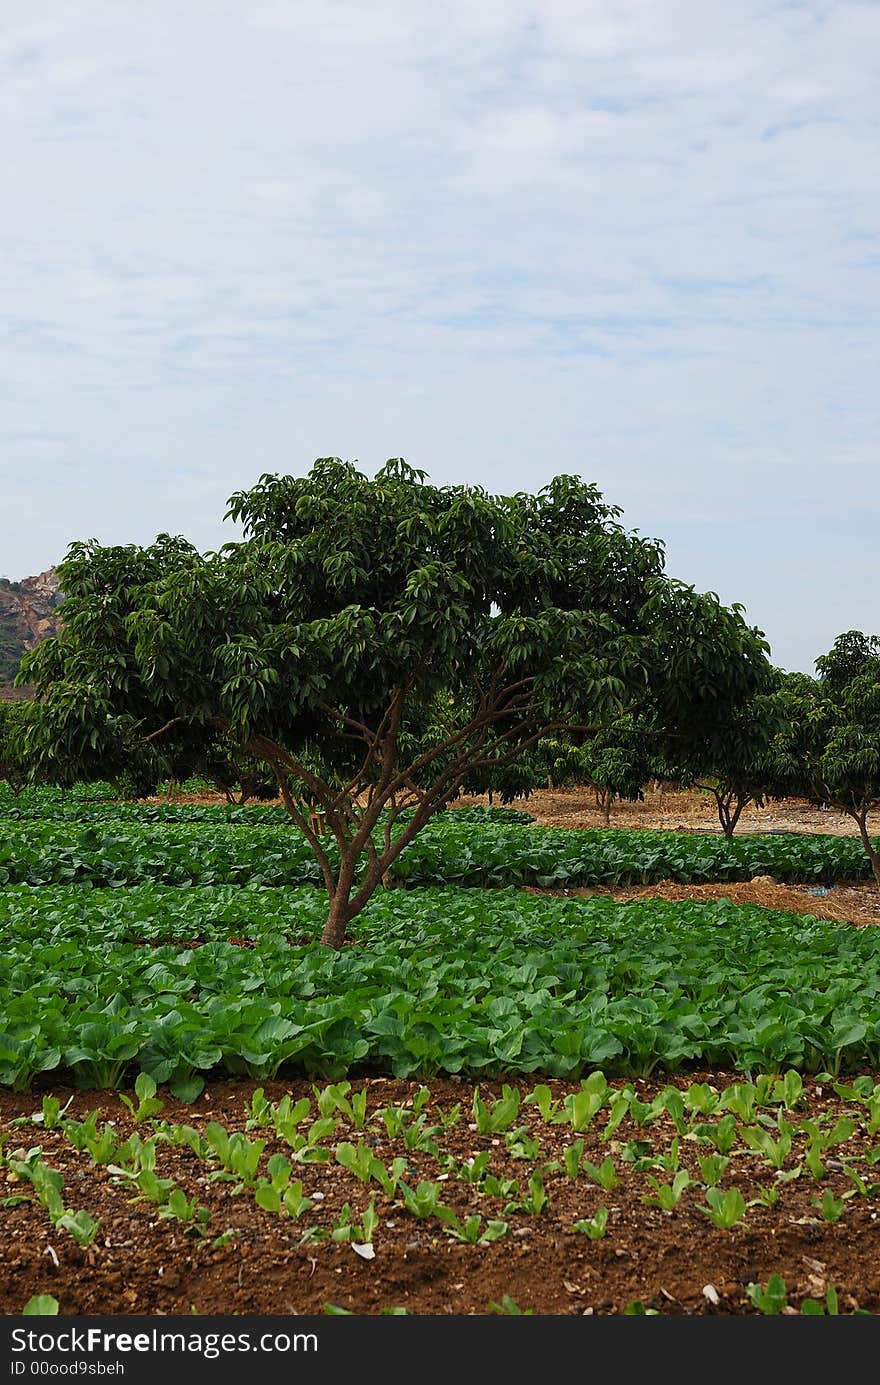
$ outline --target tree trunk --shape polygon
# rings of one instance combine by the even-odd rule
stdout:
[[[717,791],[713,790],[718,810],[719,821],[724,835],[727,840],[731,840],[744,809],[752,799],[752,794],[721,794]]]
[[[861,812],[851,812],[859,828],[859,832],[862,843],[871,864],[872,870],[876,882],[880,887],[880,853],[874,849],[867,828],[867,808]]]
[[[351,917],[350,902],[348,891],[343,892],[338,889],[330,903],[330,907],[321,938],[322,943],[335,949],[340,949],[344,942],[348,923]]]

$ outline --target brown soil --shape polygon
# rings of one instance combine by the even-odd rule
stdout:
[[[775,1206],[750,1205],[738,1226],[719,1231],[704,1213],[705,1187],[691,1184],[671,1213],[645,1203],[654,1192],[648,1176],[669,1184],[673,1173],[635,1168],[625,1158],[627,1141],[648,1141],[654,1155],[671,1154],[676,1131],[666,1114],[647,1127],[627,1118],[607,1141],[602,1138],[607,1106],[583,1135],[585,1156],[598,1166],[610,1154],[621,1184],[605,1192],[582,1170],[575,1179],[560,1169],[543,1173],[549,1202],[540,1213],[504,1209],[505,1199],[482,1192],[427,1152],[406,1151],[401,1138],[390,1139],[376,1109],[410,1102],[419,1084],[382,1078],[352,1084],[369,1095],[365,1128],[358,1131],[341,1118],[327,1145],[364,1139],[387,1166],[399,1154],[406,1159],[406,1182],[441,1179],[442,1199],[463,1220],[471,1212],[508,1221],[509,1233],[489,1245],[464,1244],[452,1238],[435,1216],[416,1218],[374,1184],[368,1188],[334,1161],[294,1168],[316,1205],[296,1221],[260,1210],[250,1190],[207,1177],[216,1167],[183,1148],[159,1142],[156,1169],[211,1209],[206,1235],[193,1235],[73,1147],[64,1132],[21,1121],[40,1109],[40,1094],[5,1094],[0,1127],[7,1155],[40,1144],[44,1159],[64,1175],[64,1204],[101,1219],[97,1240],[86,1250],[50,1221],[29,1187],[7,1171],[2,1219],[1,1312],[17,1313],[32,1294],[52,1293],[64,1314],[316,1314],[331,1304],[361,1315],[399,1307],[416,1314],[489,1314],[508,1294],[521,1310],[550,1315],[621,1314],[635,1299],[663,1314],[740,1314],[753,1313],[746,1286],[781,1273],[796,1310],[805,1296],[822,1299],[830,1283],[838,1292],[841,1312],[880,1312],[880,1236],[871,1149],[865,1106],[807,1078],[802,1103],[786,1115],[793,1124],[851,1114],[858,1124],[852,1137],[826,1154],[826,1174],[817,1180],[803,1167],[804,1137],[797,1135],[786,1169],[801,1166],[800,1177],[781,1182],[761,1156],[736,1143],[720,1186],[739,1189],[748,1204],[770,1187],[780,1191]],[[526,1158],[515,1158],[504,1135],[477,1135],[471,1112],[473,1086],[453,1079],[430,1082],[429,1125],[461,1103],[458,1124],[435,1135],[441,1154],[452,1154],[458,1164],[488,1149],[492,1174],[517,1180],[525,1194],[533,1170],[557,1159],[576,1137],[569,1124],[546,1123],[533,1103],[522,1106],[515,1122],[540,1143]],[[168,1097],[159,1120],[184,1121],[202,1130],[209,1119],[242,1130],[255,1082],[216,1082],[189,1108]],[[308,1239],[313,1228],[330,1227],[347,1201],[359,1218],[373,1195],[379,1218],[372,1260],[362,1259],[350,1244]],[[136,1128],[115,1092],[76,1092],[66,1116],[82,1118],[93,1108],[114,1123],[119,1140]],[[684,1137],[679,1148],[682,1165],[700,1180],[699,1161],[712,1147]],[[602,1207],[608,1208],[607,1233],[595,1241],[572,1225]],[[264,1083],[267,1097],[314,1095],[310,1083]],[[815,1203],[829,1188],[839,1201],[840,1220],[825,1220]],[[673,1084],[704,1080],[723,1091],[736,1074],[694,1074]],[[268,1140],[261,1167],[271,1152],[290,1150],[269,1129],[247,1133]],[[859,1169],[869,1195],[856,1196],[843,1164]],[[649,1100],[666,1082],[635,1082],[639,1099]],[[501,1095],[500,1083],[481,1086],[482,1098]],[[235,1232],[224,1246],[214,1242],[228,1228]],[[549,1082],[558,1099],[572,1088]],[[149,1121],[137,1128],[146,1139]]]
[[[688,884],[666,880],[647,886],[636,885],[613,887],[594,886],[555,890],[544,890],[537,887],[523,886],[527,892],[573,898],[603,894],[621,900],[660,898],[668,900],[700,901],[710,899],[728,899],[737,904],[755,904],[769,909],[812,916],[816,918],[865,926],[880,924],[880,890],[870,882],[852,882],[826,887],[826,896],[816,896],[814,887],[775,883],[771,877],[755,877],[752,881],[699,884]]]
[[[619,801],[612,806],[609,828],[628,828],[720,832],[714,801],[710,794],[698,791],[663,788],[646,790],[644,801]],[[753,803],[744,810],[737,832],[763,832],[782,831],[855,835],[857,830],[853,820],[836,810],[817,808],[803,800],[787,799],[758,809]],[[540,825],[578,829],[597,829],[606,825],[589,786],[537,791],[526,800],[513,803],[512,807],[529,811]],[[150,803],[226,804],[222,794],[179,792],[143,800]],[[487,805],[487,796],[462,796],[451,808]],[[274,805],[282,806],[278,798]]]
[[[650,829],[721,832],[714,801],[709,793],[671,788],[646,789],[644,801],[620,801],[613,804],[608,825],[611,829]],[[800,799],[787,799],[758,808],[752,803],[744,811],[736,829],[738,833],[783,831],[843,835],[857,835],[857,828],[852,819],[836,810],[818,808]],[[536,791],[527,800],[510,805],[530,812],[540,825],[578,829],[594,829],[606,826],[591,789],[582,787]],[[455,806],[486,806],[486,796],[460,798]]]

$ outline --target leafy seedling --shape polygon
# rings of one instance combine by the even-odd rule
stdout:
[[[54,1221],[57,1227],[68,1232],[75,1241],[81,1246],[86,1247],[92,1244],[97,1234],[100,1224],[99,1220],[94,1220],[84,1209],[73,1212],[65,1211]]]
[[[491,1151],[485,1150],[470,1158],[457,1168],[458,1176],[468,1183],[479,1184],[483,1181],[491,1159]]]
[[[473,1118],[480,1134],[495,1134],[508,1130],[513,1124],[519,1114],[520,1096],[518,1089],[504,1085],[501,1098],[492,1101],[491,1105],[487,1105],[480,1096],[478,1087],[474,1090],[472,1106]]]
[[[718,1106],[719,1096],[707,1083],[696,1083],[689,1086],[683,1094],[684,1106],[697,1114],[707,1116],[712,1114]]]
[[[625,1162],[633,1164],[636,1169],[641,1169],[654,1167],[656,1161],[653,1152],[653,1144],[649,1141],[629,1141],[624,1144],[620,1151],[620,1158]]]
[[[696,1125],[692,1133],[699,1142],[712,1144],[721,1155],[728,1155],[736,1142],[737,1130],[737,1123],[734,1114],[728,1113],[716,1122]]]
[[[749,1083],[734,1083],[721,1095],[719,1102],[719,1107],[731,1111],[742,1121],[749,1124],[754,1122],[758,1105],[756,1085]]]
[[[763,1155],[764,1159],[774,1169],[781,1170],[791,1152],[793,1128],[780,1118],[779,1135],[778,1140],[763,1126],[744,1127],[741,1131],[741,1137],[747,1147]]]
[[[160,1217],[177,1220],[197,1234],[203,1235],[211,1216],[210,1209],[199,1203],[197,1197],[189,1199],[181,1188],[176,1187],[169,1194],[166,1201],[159,1209]]]
[[[563,1149],[563,1165],[567,1176],[573,1179],[578,1177],[585,1146],[584,1138],[579,1138]]]
[[[802,1315],[810,1315],[819,1316],[824,1315],[835,1316],[839,1315],[839,1305],[837,1292],[833,1284],[829,1284],[826,1291],[825,1305],[812,1298],[805,1298],[802,1302],[800,1311]]]
[[[140,1124],[145,1120],[160,1113],[164,1108],[164,1102],[156,1097],[157,1085],[154,1079],[145,1072],[140,1072],[135,1082],[135,1094],[138,1103],[137,1107],[127,1094],[120,1092],[119,1097],[131,1114],[136,1124]]]
[[[714,1153],[698,1158],[701,1177],[706,1187],[714,1187],[718,1185],[729,1163],[729,1158],[723,1154]]]
[[[533,1103],[537,1105],[541,1118],[546,1124],[554,1121],[560,1110],[561,1104],[552,1094],[549,1088],[544,1084],[538,1084],[531,1093],[524,1098],[524,1104]]]
[[[331,1231],[331,1239],[338,1242],[348,1242],[363,1246],[372,1246],[374,1234],[379,1224],[379,1218],[372,1199],[363,1214],[360,1224],[352,1220],[353,1215],[349,1203],[344,1204],[339,1216],[334,1222]]]
[[[766,1288],[759,1283],[752,1282],[747,1285],[747,1295],[752,1305],[762,1314],[768,1316],[781,1315],[787,1306],[787,1292],[785,1282],[779,1274],[773,1274],[769,1279]]]
[[[575,1230],[586,1235],[592,1240],[602,1239],[606,1233],[609,1215],[608,1209],[600,1206],[592,1218],[575,1221],[573,1225]]]
[[[803,1094],[803,1081],[800,1073],[793,1069],[789,1069],[782,1078],[775,1081],[772,1094],[772,1103],[778,1105],[783,1105],[786,1110],[792,1110],[801,1102]]]
[[[776,1205],[781,1195],[781,1189],[777,1184],[765,1186],[760,1184],[757,1196],[748,1203],[749,1206],[758,1205],[770,1208]]]
[[[608,1120],[602,1132],[601,1138],[605,1141],[609,1140],[629,1112],[631,1102],[634,1098],[634,1088],[628,1083],[624,1088],[617,1091],[610,1101],[610,1111]]]
[[[437,1215],[437,1210],[440,1205],[441,1185],[435,1182],[430,1182],[426,1180],[420,1181],[415,1190],[401,1179],[398,1185],[398,1193],[402,1195],[405,1210],[414,1216],[420,1218]]]
[[[520,1184],[518,1179],[509,1179],[488,1174],[480,1185],[480,1191],[487,1196],[499,1198],[511,1198],[520,1193]]]
[[[220,1249],[231,1243],[238,1235],[238,1229],[230,1227],[216,1237],[211,1244],[212,1249]]]
[[[874,1182],[866,1183],[857,1170],[845,1164],[843,1171],[853,1184],[852,1195],[876,1197],[880,1194],[880,1183]]]
[[[746,1209],[745,1200],[738,1189],[729,1189],[723,1192],[717,1186],[706,1190],[706,1206],[701,1206],[700,1210],[706,1214],[717,1228],[723,1230],[731,1229],[744,1217]]]
[[[617,1176],[612,1158],[609,1156],[598,1166],[585,1159],[581,1162],[584,1172],[605,1191],[611,1191],[619,1185],[621,1180]]]
[[[687,1170],[681,1168],[675,1175],[671,1184],[661,1184],[653,1175],[648,1175],[648,1181],[655,1190],[655,1195],[646,1195],[641,1200],[648,1206],[657,1207],[666,1212],[671,1212],[677,1205],[684,1191],[689,1185],[691,1181]]]
[[[53,1295],[34,1295],[27,1302],[21,1310],[23,1316],[54,1316],[59,1314],[59,1302]]]
[[[549,1200],[540,1171],[535,1170],[530,1177],[528,1184],[529,1193],[520,1199],[514,1199],[505,1206],[503,1214],[507,1215],[521,1211],[532,1216],[539,1215],[546,1206]]]
[[[563,1105],[564,1111],[554,1118],[555,1122],[569,1121],[573,1130],[579,1132],[587,1130],[594,1117],[605,1103],[609,1088],[603,1073],[597,1070],[587,1079],[583,1079],[579,1091],[566,1094]]]
[[[337,1111],[357,1129],[363,1129],[366,1122],[367,1092],[365,1088],[349,1097],[352,1087],[349,1081],[345,1080],[338,1083],[329,1085],[321,1091],[315,1086],[313,1090],[320,1115],[324,1117],[331,1117]]]
[[[59,1128],[62,1124],[62,1118],[73,1100],[72,1094],[62,1108],[59,1099],[53,1096],[48,1095],[43,1097],[41,1111],[30,1118],[33,1124],[42,1124],[45,1130],[53,1130]]]
[[[61,1123],[66,1137],[76,1150],[88,1153],[94,1163],[107,1164],[115,1157],[117,1150],[117,1137],[112,1127],[106,1123],[98,1130],[98,1113],[95,1109],[82,1121],[67,1119]]]
[[[813,1203],[823,1220],[827,1222],[836,1222],[842,1215],[845,1205],[844,1200],[836,1197],[831,1189],[826,1187],[821,1198],[814,1198]]]
[[[510,1156],[515,1159],[535,1162],[540,1156],[540,1142],[538,1138],[532,1135],[528,1126],[521,1126],[506,1133],[505,1138],[506,1147]]]
[[[486,1245],[508,1234],[509,1226],[505,1220],[489,1219],[484,1226],[482,1219],[478,1214],[471,1214],[462,1223],[452,1209],[441,1205],[437,1209],[437,1214],[448,1234],[465,1244],[478,1245]]]
[[[491,1313],[502,1315],[533,1315],[533,1309],[522,1309],[509,1294],[504,1294],[500,1303],[490,1300],[488,1306]]]

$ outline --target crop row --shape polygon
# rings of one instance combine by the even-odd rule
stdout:
[[[16,796],[0,782],[0,819],[7,822],[102,823],[232,823],[248,826],[279,826],[289,829],[291,820],[281,804],[253,802],[246,804],[129,801],[115,799],[112,786],[81,786],[86,796],[80,797],[77,789],[63,790],[42,787],[24,791]],[[533,815],[525,811],[497,806],[467,806],[449,810],[459,816],[459,822],[483,823],[494,822],[510,825],[525,825],[534,821]],[[106,798],[94,797],[95,788],[101,788]]]
[[[354,944],[336,953],[315,943],[325,904],[318,890],[99,890],[10,887],[0,892],[0,926],[5,940],[0,967],[0,1083],[25,1088],[39,1072],[64,1068],[82,1085],[113,1086],[139,1068],[183,1091],[203,1072],[270,1078],[282,1071],[339,1076],[358,1068],[406,1075],[541,1073],[564,1078],[604,1065],[609,1072],[639,1075],[700,1063],[749,1071],[780,1068],[839,1071],[880,1066],[880,933],[718,901],[708,904],[642,901],[620,906],[605,898],[568,901],[501,890],[485,894],[448,888],[382,893],[357,922]]]
[[[459,810],[430,823],[393,866],[392,878],[407,886],[449,883],[469,887],[526,884],[548,887],[596,884],[650,883],[662,879],[694,882],[748,879],[760,873],[791,881],[832,881],[869,875],[868,859],[857,838],[830,836],[744,836],[728,842],[721,838],[652,831],[608,831],[576,832],[459,820]],[[63,823],[9,821],[0,836],[0,884],[28,883],[35,886],[76,882],[115,887],[154,882],[171,885],[216,884],[290,885],[320,882],[320,872],[306,841],[294,828],[216,823],[207,832],[203,823],[152,824],[117,822],[71,828]]]

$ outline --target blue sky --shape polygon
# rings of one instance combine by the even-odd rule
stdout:
[[[478,482],[493,491],[536,489],[563,470],[595,481],[631,527],[665,540],[670,573],[745,606],[781,666],[807,670],[843,629],[880,630],[876,601],[880,457],[880,3],[695,0],[377,0],[280,0],[30,4],[0,11],[1,326],[0,417],[0,573],[16,579],[49,567],[73,539],[144,543],[166,530],[213,548],[236,532],[221,522],[226,497],[267,471],[303,472],[321,454],[357,458],[366,472],[399,454],[439,482]]]

